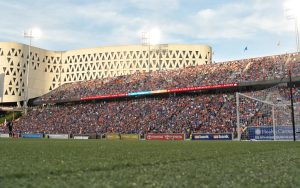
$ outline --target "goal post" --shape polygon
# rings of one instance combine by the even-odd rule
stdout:
[[[260,91],[257,92],[243,93],[236,92],[236,109],[237,121],[236,119],[237,140],[293,140],[293,130],[291,118],[291,106],[288,102],[288,100],[284,100],[284,98],[279,95],[278,88],[272,88],[272,90]],[[295,102],[294,106],[295,118],[296,132],[300,131],[300,104]],[[300,140],[300,134],[296,133],[296,140]]]

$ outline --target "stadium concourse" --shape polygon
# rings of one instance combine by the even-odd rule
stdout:
[[[280,81],[288,79],[288,71],[291,70],[293,78],[300,78],[300,54],[294,53],[219,63],[175,70],[145,73],[136,73],[132,75],[96,80],[85,81],[66,84],[37,99],[35,103],[40,105],[31,108],[30,113],[15,122],[14,133],[72,134],[136,133],[138,134],[155,133],[236,133],[236,101],[235,92],[238,91],[237,87],[229,88],[225,90],[204,91],[183,93],[170,92],[163,95],[158,94],[149,96],[136,97],[127,97],[119,99],[101,100],[85,100],[92,96],[96,96],[127,93],[132,92],[166,90],[172,88],[186,88],[202,86],[210,86],[233,83],[240,85],[251,82],[254,87],[249,87],[242,92],[254,96],[262,96],[263,90],[255,89],[255,84],[264,81]],[[272,122],[271,114],[263,114],[259,112],[262,104],[250,102],[242,104],[244,108],[250,107],[245,116],[262,116],[261,121],[252,123],[268,125]],[[278,92],[282,99],[289,100],[289,91],[286,85],[278,87]],[[300,90],[294,89],[294,100],[300,102]]]

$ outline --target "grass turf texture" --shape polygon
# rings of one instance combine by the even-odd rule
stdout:
[[[247,142],[181,141],[113,141],[87,140],[47,140],[13,139],[0,139],[0,187],[128,187],[300,187],[300,142]]]

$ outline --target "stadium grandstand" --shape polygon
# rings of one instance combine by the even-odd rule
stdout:
[[[183,133],[188,138],[194,133],[216,134],[221,133],[232,133],[234,138],[240,136],[249,138],[249,135],[241,135],[240,128],[256,126],[273,127],[276,119],[272,110],[266,110],[267,105],[277,105],[278,101],[285,102],[290,101],[289,86],[293,86],[294,103],[300,102],[300,53],[293,53],[216,63],[212,63],[209,57],[209,63],[191,64],[190,66],[149,71],[148,69],[134,71],[130,74],[103,78],[92,79],[86,71],[79,80],[67,81],[60,86],[31,101],[30,113],[15,121],[14,132],[19,135],[23,133],[58,134],[79,135],[101,135],[110,133],[125,134],[138,134],[143,136],[149,133]],[[289,81],[289,70],[292,76],[292,82]],[[290,122],[290,117],[281,124]],[[276,117],[283,116],[278,111]],[[72,68],[68,71],[68,75],[73,70]],[[277,125],[280,120],[276,118]],[[163,62],[168,61],[164,58]]]
[[[191,45],[169,44],[148,46],[140,45],[114,46],[64,51],[51,51],[13,42],[0,42],[0,104],[11,103],[17,103],[20,107],[23,101],[39,97],[64,84],[82,81],[109,78],[132,74],[138,72],[147,72],[163,70],[169,70],[199,65],[212,63],[211,52],[211,47],[204,45]]]

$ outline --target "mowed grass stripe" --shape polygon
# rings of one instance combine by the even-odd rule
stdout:
[[[7,187],[111,187],[138,187],[142,186],[151,187],[249,187],[257,186],[262,187],[300,187],[299,173],[300,165],[300,142],[212,142],[190,141],[179,142],[175,141],[163,141],[159,142],[135,141],[61,140],[52,140],[0,139],[1,158],[0,185]]]

